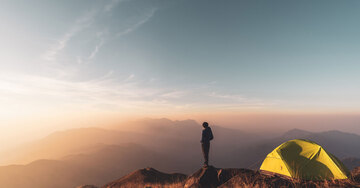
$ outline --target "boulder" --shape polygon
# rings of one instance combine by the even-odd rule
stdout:
[[[220,185],[220,183],[218,177],[218,169],[212,166],[207,166],[209,167],[204,167],[197,171],[193,174],[187,179],[184,187],[187,188],[215,188]]]

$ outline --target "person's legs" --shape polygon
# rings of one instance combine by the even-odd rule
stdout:
[[[206,150],[206,161],[205,162],[207,166],[209,162],[209,153],[210,147],[210,143],[211,142],[207,143]]]
[[[202,149],[205,162],[203,163],[206,165],[208,165],[209,157],[209,155],[210,143],[204,142],[206,143],[202,143]]]

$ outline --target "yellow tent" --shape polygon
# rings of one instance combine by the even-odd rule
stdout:
[[[348,179],[349,172],[346,168],[336,157],[331,154],[327,152],[319,145],[309,140],[295,139],[296,140],[291,140],[282,144],[269,153],[261,165],[260,170],[284,175],[292,178],[296,178],[306,180],[340,179]]]

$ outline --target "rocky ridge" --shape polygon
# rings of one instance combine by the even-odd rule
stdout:
[[[351,174],[351,178],[344,180],[335,180],[313,181],[298,180],[274,174],[270,174],[248,169],[224,168],[217,168],[212,166],[208,166],[200,169],[191,175],[189,176],[177,173],[169,174],[158,171],[152,168],[147,168],[138,170],[108,184],[101,186],[101,188],[116,188],[135,187],[158,188],[178,188],[182,187],[187,188],[223,188],[244,187],[279,188],[349,188],[353,188],[360,187],[360,167],[354,169]],[[80,188],[96,188],[96,186],[88,185],[77,187]]]

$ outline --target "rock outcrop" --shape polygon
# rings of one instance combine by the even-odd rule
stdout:
[[[190,176],[186,181],[184,187],[187,188],[213,188],[220,187],[224,188],[229,187],[245,187],[249,186],[252,187],[254,186],[263,187],[267,185],[270,185],[274,187],[291,187],[292,183],[284,178],[277,176],[272,176],[261,174],[260,172],[247,169],[240,169],[228,168],[226,169],[216,168],[212,166],[202,168]]]
[[[223,188],[244,187],[267,188],[344,188],[360,188],[360,166],[352,171],[352,178],[344,180],[318,181],[313,181],[297,180],[275,174],[264,173],[257,171],[246,169],[225,168],[225,169],[210,166],[208,167],[203,167],[188,177],[186,175],[177,173],[171,174],[163,173],[151,168],[140,169],[130,174],[110,183],[106,184],[101,188],[117,188],[134,187],[161,188],[183,188],[181,187],[190,188]],[[97,188],[95,187],[80,187],[83,188]]]
[[[186,188],[205,187],[210,188],[214,188],[221,184],[220,183],[218,176],[218,171],[220,170],[212,166],[208,166],[210,167],[206,167],[202,168],[193,174],[187,179],[184,187]]]
[[[101,188],[117,188],[140,187],[183,187],[183,184],[187,177],[186,175],[178,173],[169,174],[158,171],[152,168],[145,168],[136,171],[119,179],[105,185]]]
[[[360,167],[357,167],[355,168],[351,171],[352,177],[355,182],[359,182],[360,184]]]

